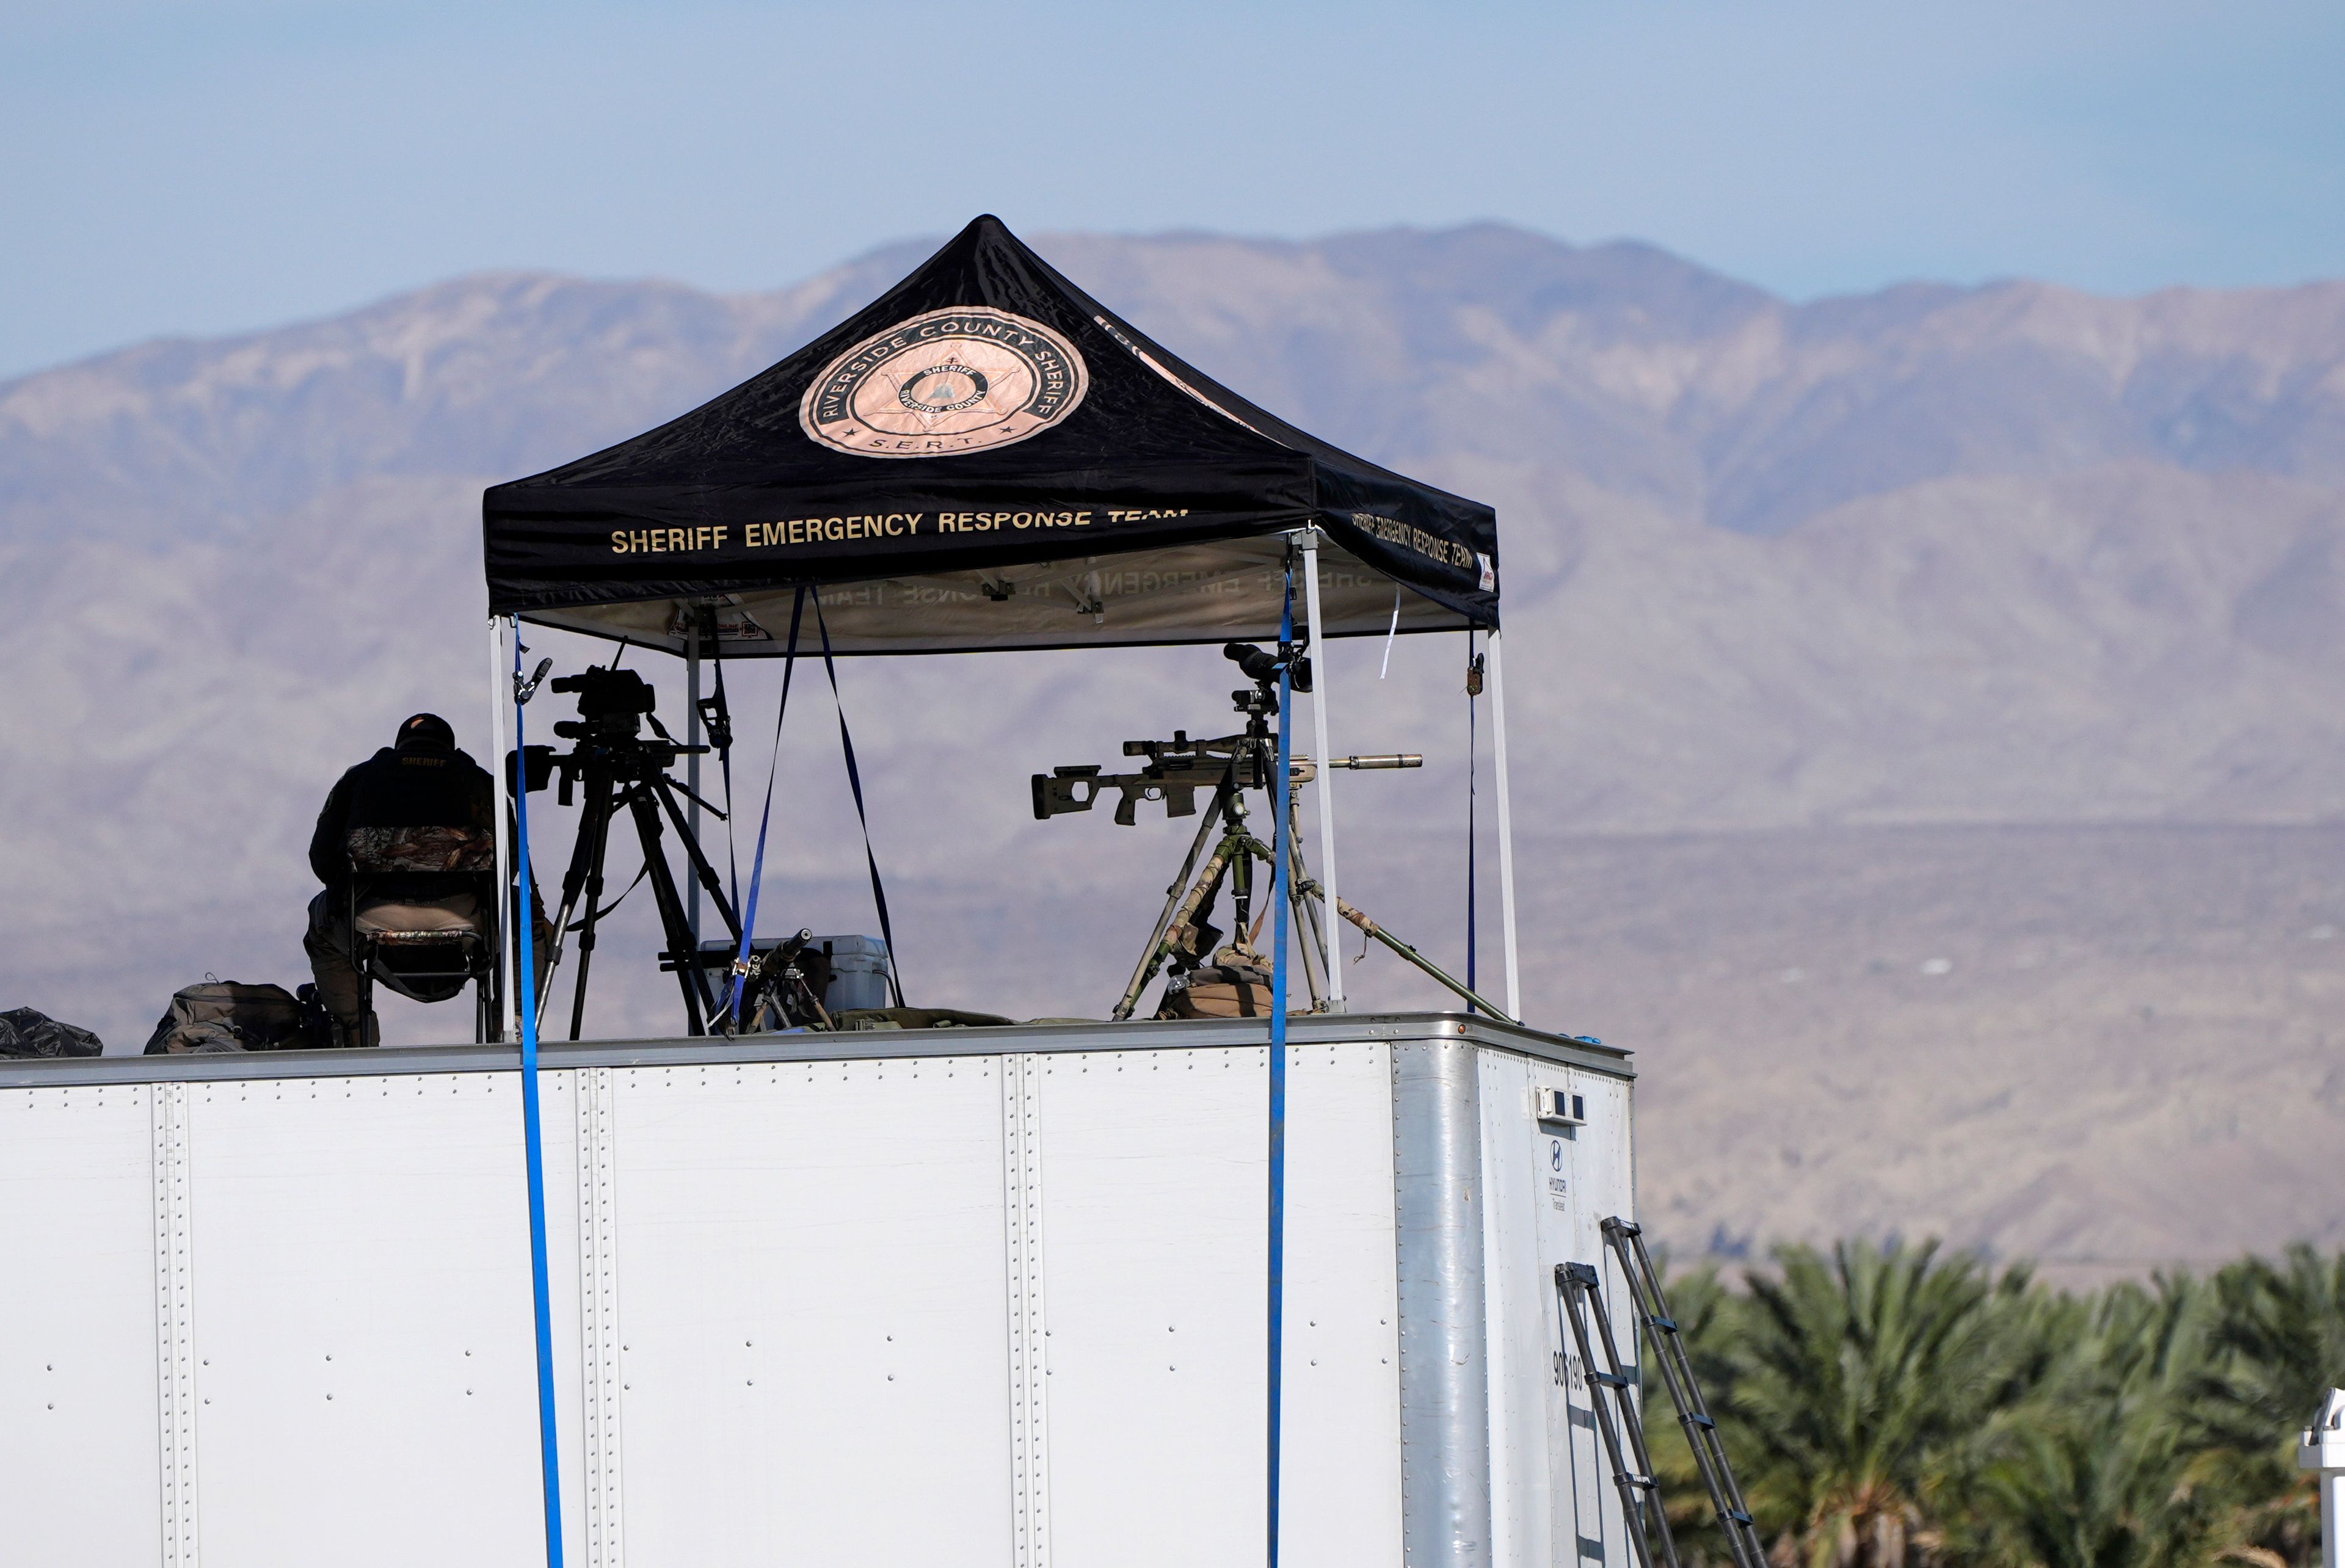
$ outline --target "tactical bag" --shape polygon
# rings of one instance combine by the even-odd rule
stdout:
[[[1168,985],[1155,1017],[1161,1019],[1200,1017],[1268,1017],[1272,1012],[1273,976],[1268,968],[1244,961],[1226,949],[1215,956],[1220,961],[1191,970],[1184,984]]]
[[[49,1018],[30,1007],[0,1012],[0,1057],[25,1058],[30,1057],[94,1057],[102,1054],[103,1047],[99,1037],[91,1031]]]
[[[279,985],[209,980],[178,991],[146,1046],[145,1055],[299,1048],[326,1042],[314,1039],[311,1011]]]

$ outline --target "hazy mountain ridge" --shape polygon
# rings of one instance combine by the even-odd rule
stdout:
[[[2108,299],[2029,281],[1961,289],[1920,284],[1796,307],[1640,244],[1574,248],[1518,231],[1486,227],[1435,233],[1395,231],[1302,245],[1180,236],[1141,241],[1051,236],[1042,248],[1086,286],[1226,380],[1332,438],[1395,461],[1454,451],[1545,459],[1631,496],[1734,530],[1779,533],[1827,507],[1934,478],[1989,472],[2044,476],[2136,460],[2345,482],[2345,283]],[[330,320],[210,342],[167,339],[0,384],[0,518],[11,532],[90,522],[94,480],[127,501],[170,486],[175,504],[199,517],[287,508],[354,478],[387,472],[528,472],[673,415],[761,368],[869,298],[919,252],[907,244],[773,293],[718,297],[666,282],[600,283],[535,274],[483,274],[414,291]]]
[[[807,338],[809,320],[829,325],[890,281],[904,248],[895,248],[787,290],[726,298],[661,281],[609,283],[530,273],[482,274],[435,285],[327,320],[214,341],[162,340],[0,385],[0,537],[107,536],[148,541],[233,532],[355,481],[381,475],[530,472],[578,455],[580,440],[602,445],[679,412],[762,368]]]
[[[2333,994],[2338,946],[2302,934],[2345,919],[2304,861],[2330,853],[2345,802],[2345,285],[2105,300],[2039,284],[1915,285],[1796,307],[1642,245],[1576,247],[1489,228],[1277,244],[1204,236],[1043,238],[1045,256],[1181,355],[1314,431],[1499,507],[1532,1019],[1607,1036],[1639,1051],[1650,1210],[1679,1243],[1926,1223],[1960,1239],[2137,1258],[2189,1252],[2244,1209],[2300,1229],[2309,1210],[2269,1197],[2308,1174],[2295,1150],[2256,1145],[2259,1125],[2305,1137],[2344,1111],[2309,1019]],[[0,721],[13,760],[0,778],[0,1007],[30,1001],[134,1046],[170,990],[204,972],[295,980],[309,821],[329,782],[409,710],[438,707],[484,753],[477,491],[668,420],[774,360],[891,284],[927,248],[907,244],[766,295],[506,273],[452,280],[323,321],[211,342],[158,342],[0,384]],[[1228,683],[1209,652],[882,663],[843,672],[915,987],[926,999],[1030,1013],[1105,1009],[1178,850],[1163,827],[1025,819],[1024,774],[1059,762],[1112,761],[1119,739],[1209,723]],[[1454,957],[1461,781],[1453,766],[1347,785],[1345,892]],[[868,897],[817,694],[786,754],[768,903],[823,929],[859,929]],[[1455,754],[1463,728],[1454,638],[1405,641],[1384,683],[1368,643],[1327,651],[1340,747]],[[2198,1196],[2108,1172],[2155,1172],[2177,1127],[2169,1086],[2227,1108],[2184,1141],[2224,1152]],[[670,1027],[674,994],[615,960],[597,985],[604,1032]],[[2056,1105],[2040,1116],[1977,1086],[2025,1069]],[[2141,935],[2155,899],[2243,915]],[[1370,999],[1426,999],[1376,961],[1356,971]],[[442,1010],[393,1016],[394,1039],[462,1027]],[[739,712],[769,713],[767,672],[739,672]],[[2095,1164],[2062,1156],[2090,1104]],[[566,849],[567,822],[543,807],[541,854]],[[1764,1070],[1763,1127],[1733,1085]],[[1788,1172],[1754,1190],[1739,1173],[1761,1156]],[[1911,977],[1941,951],[1959,964],[1944,983]],[[587,651],[533,633],[568,668]]]
[[[2244,468],[2333,484],[2345,479],[2345,282],[2280,290],[2172,290],[2135,299],[2106,299],[2030,281],[1962,289],[1924,285],[1795,307],[1641,245],[1568,248],[1515,231],[1487,228],[1353,237],[1314,248],[1187,238],[1148,248],[1085,238],[1055,242],[1061,263],[1140,319],[1178,319],[1192,334],[1175,345],[1211,370],[1327,435],[1393,459],[1459,450],[1517,459],[1529,451],[1628,494],[1731,529],[1779,533],[1826,507],[1933,478],[1992,472],[2046,476],[2114,463],[2153,460],[2208,471]],[[1402,394],[1346,398],[1339,389],[1396,387]]]

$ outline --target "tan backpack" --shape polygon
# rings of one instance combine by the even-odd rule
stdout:
[[[145,1047],[145,1054],[179,1054],[299,1048],[311,1045],[310,1020],[301,1003],[280,986],[208,979],[178,991]]]
[[[1217,961],[1189,972],[1185,985],[1169,985],[1155,1016],[1160,1018],[1221,1017],[1268,1017],[1273,1011],[1273,976],[1269,968],[1227,947],[1214,956]]]

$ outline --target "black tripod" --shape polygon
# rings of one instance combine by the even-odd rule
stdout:
[[[723,891],[721,881],[688,829],[675,796],[680,788],[664,772],[673,757],[636,758],[606,751],[584,759],[580,769],[587,797],[577,841],[563,882],[563,895],[546,979],[547,995],[562,956],[561,946],[582,897],[586,910],[578,924],[578,963],[569,1038],[579,1039],[599,919],[609,911],[600,905],[608,837],[613,820],[624,808],[634,821],[667,947],[659,955],[661,968],[676,972],[686,1012],[688,1035],[705,1035],[706,1018],[715,1009],[680,890],[663,845],[662,813],[674,824],[694,871],[735,943],[738,943],[738,919]],[[560,798],[569,804],[572,780],[565,771]]]
[[[1124,755],[1149,757],[1149,765],[1132,774],[1106,775],[1095,765],[1062,766],[1030,781],[1036,818],[1090,809],[1108,787],[1122,793],[1116,822],[1131,826],[1141,800],[1163,801],[1169,816],[1194,815],[1197,791],[1212,790],[1211,803],[1139,962],[1111,1017],[1129,1018],[1149,982],[1166,965],[1179,976],[1211,962],[1223,934],[1208,918],[1225,882],[1234,903],[1234,948],[1270,967],[1251,945],[1257,923],[1254,866],[1257,861],[1275,876],[1274,852],[1248,830],[1244,791],[1261,788],[1285,814],[1289,897],[1298,931],[1304,933],[1301,966],[1314,1012],[1325,1007],[1320,966],[1327,953],[1322,926],[1325,891],[1305,870],[1296,823],[1300,789],[1319,764],[1356,771],[1418,768],[1421,754],[1354,755],[1315,762],[1292,756],[1283,803],[1273,784],[1277,752],[1268,719],[1278,711],[1277,677],[1281,660],[1291,661],[1294,691],[1311,692],[1310,663],[1284,643],[1278,658],[1248,644],[1231,642],[1223,651],[1256,684],[1232,693],[1233,706],[1248,721],[1244,734],[1196,741],[1177,731],[1172,742],[1126,741]],[[1346,901],[1337,900],[1335,913],[1477,1008],[1501,1019],[1508,1016]],[[1206,855],[1218,826],[1221,839]]]
[[[625,672],[597,670],[554,682],[555,690],[581,690],[582,720],[557,723],[554,733],[580,743],[566,755],[533,746],[528,787],[543,787],[547,772],[560,771],[558,802],[568,806],[583,784],[585,804],[563,885],[540,1005],[549,999],[565,937],[583,898],[585,911],[577,922],[578,962],[569,1038],[579,1039],[599,920],[610,910],[602,905],[608,838],[613,822],[624,811],[634,822],[665,939],[660,967],[676,973],[691,1036],[703,1036],[716,1007],[679,886],[665,851],[663,817],[674,826],[699,885],[706,891],[734,944],[739,943],[740,923],[718,876],[687,824],[676,796],[691,793],[666,774],[679,756],[708,749],[676,743],[654,718],[655,739],[638,733],[638,718],[651,713],[650,687]],[[716,807],[692,795],[695,802],[722,819]]]

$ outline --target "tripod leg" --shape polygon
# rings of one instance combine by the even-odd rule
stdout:
[[[641,840],[645,865],[660,916],[670,958],[675,965],[686,1011],[688,1034],[696,1037],[706,1033],[705,1020],[708,1000],[685,906],[663,846],[660,814],[651,784],[634,785],[626,796]]]
[[[1396,937],[1347,901],[1337,900],[1339,916],[1357,927],[1366,936],[1379,942],[1450,991],[1489,1016],[1510,1024],[1519,1022],[1439,967],[1413,946]],[[1324,900],[1324,891],[1314,885],[1308,890],[1311,896]]]
[[[1317,911],[1304,891],[1311,885],[1303,856],[1296,806],[1297,789],[1289,791],[1286,842],[1289,848],[1289,898],[1300,946],[1303,972],[1314,1013],[1324,1010],[1325,991],[1323,987],[1322,966],[1325,952]]]
[[[1307,932],[1309,939],[1300,943],[1299,953],[1302,971],[1313,1012],[1323,1011],[1323,987],[1312,944],[1319,938],[1316,914],[1309,900],[1317,885],[1307,882],[1298,845],[1290,856],[1289,902],[1298,936]],[[1249,837],[1246,845],[1251,855],[1266,867],[1275,865],[1272,850]]]
[[[1298,888],[1294,899],[1299,925],[1307,929],[1309,945],[1304,955],[1306,979],[1310,981],[1313,1011],[1325,1010],[1334,988],[1331,981],[1325,972],[1327,947],[1317,905]]]
[[[517,984],[536,984],[538,1017],[544,1017],[570,926],[597,844],[607,830],[607,780],[589,780],[586,806],[581,816],[577,838],[562,882],[562,899],[553,930],[542,980],[523,975],[518,946],[519,925],[516,919],[506,939]],[[517,884],[509,901],[509,915],[518,907],[519,891]],[[533,910],[518,917],[532,918]]]
[[[1299,886],[1302,870],[1299,854],[1290,870],[1290,904],[1298,936],[1303,937],[1297,952],[1313,1012],[1323,1011],[1325,1007],[1325,989],[1320,970],[1321,941],[1315,908]]]
[[[1254,922],[1252,918],[1253,895],[1253,856],[1241,852],[1231,859],[1229,865],[1231,888],[1233,906],[1233,937],[1238,946],[1251,950]]]
[[[1326,1005],[1325,996],[1333,987],[1327,984],[1324,974],[1325,946],[1317,905],[1299,885],[1300,865],[1295,868],[1298,881],[1292,897],[1297,926],[1306,934],[1307,941],[1301,954],[1314,1012],[1324,1010]]]
[[[1156,922],[1142,960],[1112,1016],[1116,1021],[1128,1018],[1139,997],[1164,958],[1163,943],[1199,858],[1223,811],[1223,791],[1217,789],[1177,877],[1168,887],[1165,905]]]
[[[569,1038],[574,1041],[581,1037],[584,1003],[597,934],[610,819],[613,804],[610,793],[616,787],[615,781],[604,780],[603,790],[596,792],[591,844],[588,847],[588,867],[583,888],[585,909],[577,947],[578,962]]]
[[[1134,976],[1113,1017],[1118,1019],[1128,1018],[1150,979],[1179,946],[1186,933],[1202,925],[1233,859],[1243,859],[1246,839],[1242,824],[1233,820],[1226,826],[1223,839],[1207,860],[1195,884],[1190,888]]]
[[[739,918],[724,891],[720,881],[676,800],[671,781],[664,775],[656,775],[649,782],[668,818],[675,824],[696,883],[706,893],[736,946],[741,934]]]

